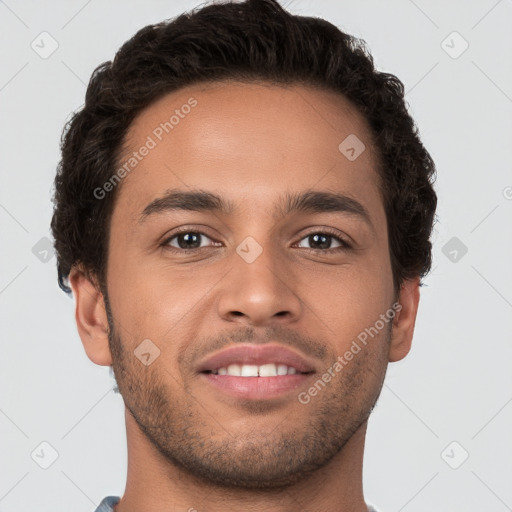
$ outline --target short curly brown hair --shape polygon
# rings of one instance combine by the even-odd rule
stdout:
[[[402,83],[395,75],[377,71],[364,41],[344,33],[324,19],[292,15],[281,7],[276,0],[247,0],[240,3],[215,3],[157,24],[145,26],[120,48],[113,61],[104,62],[94,70],[87,89],[85,104],[64,127],[61,142],[62,156],[55,179],[54,210],[51,226],[56,248],[59,286],[68,293],[72,292],[66,282],[72,267],[79,264],[103,286],[105,282],[110,221],[117,190],[100,200],[92,193],[114,174],[126,134],[136,115],[165,94],[195,83],[232,79],[249,82],[261,80],[277,84],[305,84],[336,92],[349,99],[369,123],[378,153],[389,237],[389,246],[395,292],[399,289],[404,279],[424,276],[430,271],[432,256],[431,234],[437,201],[434,189],[435,164],[420,140],[417,128],[407,111]]]

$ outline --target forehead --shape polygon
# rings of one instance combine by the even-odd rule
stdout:
[[[273,196],[278,197],[282,191],[296,191],[316,188],[338,190],[353,196],[362,195],[380,202],[378,162],[367,123],[354,106],[340,94],[303,85],[279,86],[266,83],[215,82],[187,87],[166,95],[141,112],[129,128],[119,162],[127,171],[119,189],[116,209],[130,207],[133,217],[149,202],[170,189],[190,190],[198,188],[216,191],[231,202],[265,208]]]

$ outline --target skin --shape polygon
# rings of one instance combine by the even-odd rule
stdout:
[[[419,299],[419,278],[406,280],[396,296],[393,285],[385,214],[369,127],[353,106],[339,94],[299,85],[285,87],[262,83],[221,82],[191,86],[167,95],[144,110],[132,124],[126,138],[126,151],[137,151],[154,129],[192,96],[199,104],[121,181],[111,222],[105,298],[96,281],[77,264],[69,278],[76,300],[76,322],[87,356],[98,365],[112,365],[125,404],[128,451],[127,486],[116,512],[159,510],[211,512],[233,510],[276,512],[303,511],[366,512],[362,488],[362,464],[367,421],[381,390],[388,363],[404,358],[410,349]],[[227,397],[204,382],[193,369],[200,357],[240,342],[263,343],[269,341],[281,343],[312,359],[319,371],[311,382],[279,399],[254,402]],[[281,218],[274,210],[283,193],[318,190],[342,193],[360,202],[368,210],[372,227],[358,217],[341,212],[293,213]],[[201,188],[233,202],[236,208],[229,216],[218,212],[165,211],[138,222],[144,207],[170,189],[189,191]],[[352,342],[398,299],[403,309],[306,405],[296,398],[349,349]],[[204,234],[196,246],[205,247],[193,254],[175,253],[162,245],[181,225]],[[307,237],[329,227],[353,243],[354,250],[330,252]],[[363,141],[367,149],[353,162],[343,156],[337,146],[351,133]],[[249,264],[235,250],[248,235],[262,247],[262,253]],[[146,338],[159,348],[160,355],[147,367],[133,353]],[[332,249],[340,246],[335,237],[330,239]],[[175,237],[171,247],[182,251]]]

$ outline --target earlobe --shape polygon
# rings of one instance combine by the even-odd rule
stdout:
[[[85,350],[90,360],[99,365],[107,366],[113,364],[108,341],[108,323],[103,296],[97,284],[92,282],[83,270],[77,267],[73,267],[69,276],[69,281],[76,301],[75,316],[78,332]]]
[[[404,358],[409,352],[411,347],[420,294],[419,289],[420,277],[405,280],[401,287],[398,301],[402,307],[396,314],[393,321],[393,326],[388,357],[389,362],[395,362]]]

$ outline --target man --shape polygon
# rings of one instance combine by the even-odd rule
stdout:
[[[77,328],[89,359],[98,365],[112,366],[125,405],[128,452],[128,474],[124,497],[107,496],[96,510],[121,512],[164,511],[361,512],[374,509],[365,503],[362,486],[362,464],[367,421],[380,393],[388,363],[404,358],[410,349],[419,300],[419,287],[431,264],[430,236],[437,201],[432,185],[436,169],[406,109],[401,82],[393,75],[377,72],[363,42],[346,35],[324,20],[289,15],[275,0],[249,0],[243,3],[215,4],[157,25],[145,27],[121,47],[114,60],[97,67],[88,87],[85,105],[67,125],[55,185],[55,210],[52,222],[61,288],[75,295]]]

